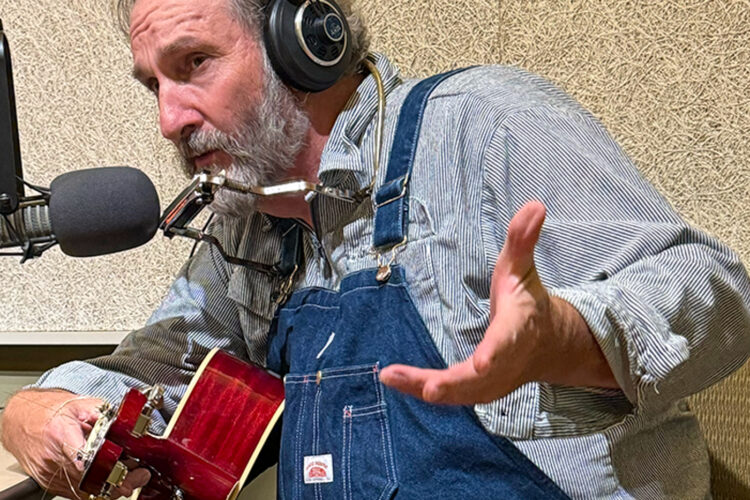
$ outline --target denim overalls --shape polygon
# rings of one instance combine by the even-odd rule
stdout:
[[[432,405],[383,386],[378,379],[381,368],[396,362],[422,367],[439,368],[446,367],[411,299],[407,281],[408,271],[396,264],[376,278],[379,269],[368,269],[345,276],[338,291],[312,287],[296,291],[276,313],[271,329],[267,367],[285,375],[286,407],[284,414],[278,474],[278,497],[286,500],[321,499],[562,499],[568,497],[507,439],[486,433],[471,407]],[[453,72],[423,80],[410,91],[401,111],[384,185],[377,191],[374,247],[387,248],[404,241],[408,216],[408,182],[424,109],[431,91]]]

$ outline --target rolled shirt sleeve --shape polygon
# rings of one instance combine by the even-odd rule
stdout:
[[[714,238],[686,224],[659,193],[639,174],[636,168],[596,120],[586,112],[543,105],[512,114],[496,129],[486,156],[486,189],[499,205],[507,207],[507,220],[527,201],[537,198],[547,206],[547,217],[535,255],[539,275],[551,294],[569,302],[580,312],[598,342],[628,400],[639,409],[657,409],[710,386],[742,365],[750,352],[750,287],[745,269],[736,254]],[[492,236],[498,249],[503,245],[505,227],[494,227]]]

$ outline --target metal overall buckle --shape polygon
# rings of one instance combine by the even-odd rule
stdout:
[[[384,260],[383,253],[377,250],[375,250],[378,269],[376,273],[376,280],[381,283],[387,282],[390,278],[392,274],[392,270],[391,267],[395,261],[397,250],[406,245],[408,238],[406,235],[403,240],[390,249],[390,257],[386,263]]]
[[[283,303],[291,294],[294,288],[294,281],[299,268],[296,264],[294,269],[291,273],[281,284],[279,288],[275,294],[274,301],[277,306]]]

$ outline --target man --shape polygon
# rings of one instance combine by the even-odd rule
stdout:
[[[428,98],[409,185],[408,240],[403,246],[373,254],[373,219],[387,202],[368,199],[358,205],[322,198],[259,199],[222,192],[213,208],[223,213],[212,229],[229,253],[268,263],[277,261],[282,242],[277,218],[295,219],[306,228],[303,269],[294,286],[338,302],[306,312],[299,294],[289,298],[269,335],[277,282],[222,261],[214,249],[204,246],[182,271],[147,327],[132,334],[112,356],[63,366],[44,375],[36,388],[21,392],[9,402],[3,418],[3,441],[29,473],[54,492],[71,497],[81,470],[76,458],[102,399],[117,402],[126,389],[159,382],[167,387],[164,418],[171,416],[195,369],[210,348],[217,347],[291,375],[286,388],[290,403],[284,426],[307,426],[295,409],[297,366],[320,359],[351,366],[358,353],[340,323],[330,330],[324,308],[338,309],[354,278],[379,265],[388,271],[383,289],[409,290],[391,302],[403,307],[389,316],[363,298],[353,310],[367,342],[371,315],[398,325],[376,335],[423,331],[424,337],[386,337],[387,361],[374,364],[389,404],[378,399],[377,415],[414,407],[418,398],[430,404],[418,407],[421,416],[450,414],[444,405],[472,405],[486,435],[507,437],[569,496],[579,498],[703,498],[709,495],[707,454],[698,425],[683,399],[739,368],[748,355],[750,285],[739,259],[717,241],[685,225],[637,171],[595,120],[568,97],[539,78],[511,68],[475,68],[443,80]],[[157,96],[162,134],[178,146],[189,172],[226,169],[230,178],[261,185],[298,178],[354,190],[367,186],[374,174],[376,96],[373,78],[358,70],[367,48],[363,30],[351,21],[355,49],[350,70],[330,89],[310,94],[285,88],[275,77],[261,40],[262,11],[254,2],[194,0],[138,0],[122,3],[129,27],[135,76]],[[399,110],[416,82],[403,82],[385,58],[375,59],[388,93],[384,155],[394,148]],[[383,495],[419,491],[409,468],[422,466],[425,456],[410,456],[390,434],[384,442],[397,450],[386,459],[388,476]],[[282,445],[280,489],[302,497],[310,494],[294,469],[302,456]],[[412,349],[426,337],[435,363],[409,362]],[[149,479],[147,470],[132,470],[120,492],[126,495]],[[292,336],[306,313],[318,328],[297,342]],[[466,458],[459,454],[433,458],[447,467]],[[396,436],[406,441],[420,421]],[[383,186],[387,173],[381,170],[374,185]],[[424,476],[423,489],[441,479]],[[353,420],[353,409],[346,405],[343,418]],[[362,479],[353,474],[350,488],[356,489]]]

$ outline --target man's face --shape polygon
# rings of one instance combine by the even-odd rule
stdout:
[[[259,41],[232,17],[224,1],[200,0],[137,0],[131,16],[131,46],[134,62],[134,76],[152,91],[158,99],[161,133],[176,145],[182,157],[186,173],[191,176],[200,171],[228,169],[228,177],[250,184],[266,184],[283,178],[284,171],[290,167],[302,146],[309,123],[299,104],[289,90],[284,87],[270,68]],[[215,211],[244,216],[253,206],[253,197],[221,191],[212,207]]]

